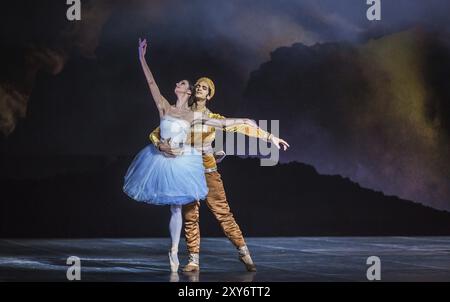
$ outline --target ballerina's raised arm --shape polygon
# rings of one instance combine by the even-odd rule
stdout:
[[[221,128],[230,127],[243,124],[248,125],[256,129],[260,129],[255,121],[247,118],[232,118],[218,119],[210,118],[204,115],[200,118],[195,118],[192,122],[193,127],[198,124],[203,124],[217,128]],[[281,145],[285,152],[290,145],[286,141],[271,134],[270,134],[267,140],[276,145],[279,150]]]
[[[147,63],[145,58],[147,46],[147,39],[142,40],[139,37],[139,58],[149,87],[153,98],[158,109],[160,117],[163,117],[170,106],[169,102],[162,96],[151,71]]]

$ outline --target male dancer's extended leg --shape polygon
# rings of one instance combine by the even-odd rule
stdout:
[[[209,208],[220,224],[225,234],[238,250],[239,252],[239,259],[245,264],[247,271],[256,271],[256,267],[253,262],[241,231],[232,214],[227,200],[221,176],[219,172],[216,171],[206,174],[206,179],[209,191],[208,193],[206,202]]]
[[[207,185],[209,190],[206,202],[209,208],[219,222],[224,233],[228,238],[238,249],[246,245],[240,228],[236,222],[234,217],[230,209],[226,196],[221,176],[216,170],[215,172],[207,173],[206,176]]]
[[[220,224],[226,236],[235,246],[239,251],[239,258],[246,266],[247,270],[255,272],[256,268],[252,260],[241,231],[232,214],[227,200],[220,174],[217,171],[209,173],[205,173],[207,184],[209,190],[206,202],[209,208]],[[200,230],[199,225],[199,203],[195,203],[183,207],[185,222],[185,234],[188,248],[190,255],[188,264],[183,271],[195,271],[199,269]]]

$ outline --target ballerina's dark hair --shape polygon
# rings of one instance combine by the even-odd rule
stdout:
[[[188,100],[188,106],[190,107],[194,104],[195,100],[195,89],[194,85],[190,84],[193,83],[189,80],[188,79],[189,87],[190,91],[191,89],[191,95]]]

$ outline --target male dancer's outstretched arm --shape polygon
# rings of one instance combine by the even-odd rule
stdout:
[[[203,117],[203,119],[195,119],[192,123],[193,125],[198,124],[205,124],[212,127],[225,129],[243,125],[246,125],[258,131],[261,130],[258,126],[255,121],[247,118],[228,118],[220,119],[207,117]],[[273,135],[274,134],[269,134],[266,140],[270,141],[276,145],[279,150],[282,145],[284,152],[289,147],[290,147],[288,143],[284,140]]]
[[[267,142],[270,142],[272,137],[271,134],[264,130],[258,127],[254,127],[250,125],[244,124],[239,124],[231,126],[223,128],[222,129],[223,131],[228,132],[234,132],[242,134],[246,136],[257,138],[261,139]],[[216,113],[210,113],[209,116],[210,118],[221,119],[225,119],[226,117]]]

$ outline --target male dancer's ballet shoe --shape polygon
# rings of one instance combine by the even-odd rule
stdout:
[[[188,263],[183,269],[184,272],[197,272],[200,270],[199,265],[199,254],[197,253],[190,253],[189,256]]]
[[[192,263],[188,263],[185,267],[184,265],[183,272],[198,272],[200,270],[199,265],[194,264]]]
[[[178,251],[170,250],[168,254],[169,258],[170,265],[171,271],[173,273],[179,272],[178,271],[179,265],[178,254],[177,256]]]
[[[250,255],[250,253],[247,246],[243,246],[238,249],[239,253],[239,259],[245,266],[248,272],[256,272],[256,266],[253,261]]]

